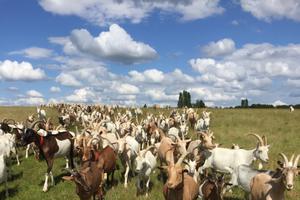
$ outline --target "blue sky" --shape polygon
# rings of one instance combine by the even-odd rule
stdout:
[[[250,103],[266,103],[293,104],[300,103],[300,66],[300,6],[297,0],[187,0],[156,0],[152,1],[138,0],[113,1],[109,0],[67,0],[63,1],[49,0],[30,1],[0,0],[0,74],[0,105],[34,105],[42,103],[57,102],[94,103],[129,105],[158,104],[175,105],[180,91],[184,89],[190,91],[193,100],[202,99],[207,105],[226,106],[239,104],[241,98],[248,98]]]

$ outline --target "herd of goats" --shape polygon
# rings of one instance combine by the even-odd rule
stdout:
[[[44,192],[48,191],[48,181],[54,187],[54,179],[52,171],[55,157],[66,157],[66,170],[70,176],[64,176],[63,180],[75,182],[77,195],[83,200],[93,198],[103,199],[107,190],[114,185],[114,173],[117,168],[117,158],[121,161],[125,171],[122,178],[125,189],[128,184],[129,173],[137,178],[136,187],[137,195],[143,195],[148,196],[150,179],[152,173],[159,169],[159,178],[164,184],[162,191],[166,200],[191,200],[199,198],[206,200],[221,200],[226,192],[231,192],[233,187],[238,186],[244,190],[246,199],[257,200],[283,200],[285,190],[292,190],[294,186],[294,178],[300,172],[298,164],[300,154],[289,159],[283,152],[278,155],[283,159],[277,162],[279,167],[274,170],[262,170],[262,163],[267,163],[269,159],[268,155],[269,147],[266,137],[253,133],[248,135],[253,137],[258,141],[257,146],[249,150],[243,149],[236,145],[231,148],[223,148],[218,144],[214,142],[215,138],[209,128],[210,124],[210,112],[203,110],[200,116],[194,109],[170,110],[170,115],[148,113],[144,110],[137,108],[120,109],[116,106],[94,106],[71,104],[55,104],[47,106],[58,110],[59,114],[57,128],[46,115],[45,107],[37,108],[37,113],[29,116],[24,122],[17,122],[12,119],[3,119],[0,125],[0,182],[5,184],[6,194],[8,198],[7,182],[9,170],[5,161],[14,155],[19,166],[18,147],[22,146],[26,147],[26,157],[28,157],[28,151],[33,150],[37,159],[42,158],[47,162],[47,168],[43,190]],[[259,163],[258,169],[253,168],[253,163],[257,159]],[[193,129],[193,137],[189,133],[189,129]],[[72,126],[75,131],[69,131]]]

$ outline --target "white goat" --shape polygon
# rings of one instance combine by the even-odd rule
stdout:
[[[8,192],[7,182],[8,176],[7,169],[5,161],[5,156],[4,154],[0,154],[0,184],[4,182],[5,184],[5,194],[7,199],[9,195]]]
[[[16,136],[12,134],[8,133],[7,133],[3,135],[0,135],[0,155],[2,154],[8,157],[10,157],[10,153],[12,152],[16,157],[17,163],[17,165],[20,165],[18,153],[16,147],[16,142],[15,138]]]
[[[258,140],[259,142],[256,148],[251,150],[239,149],[234,149],[220,148],[218,147],[208,151],[207,159],[205,161],[204,165],[200,167],[200,173],[204,169],[211,167],[221,172],[228,173],[232,174],[235,169],[240,165],[245,165],[250,166],[254,160],[258,159],[264,162],[268,162],[269,159],[268,154],[269,149],[269,145],[267,145],[266,139],[265,137],[261,138],[259,135],[255,134],[249,134],[255,136]]]
[[[128,182],[128,176],[130,169],[133,173],[133,163],[137,156],[139,151],[139,143],[131,136],[126,136],[122,138],[119,138],[118,141],[118,149],[119,157],[121,161],[123,166],[125,167],[124,182],[124,187],[127,188]]]
[[[38,119],[41,120],[45,120],[46,122],[46,111],[45,110],[38,107],[37,106],[37,111]]]
[[[245,192],[249,193],[250,191],[250,187],[251,179],[256,175],[260,173],[264,173],[267,174],[272,175],[276,172],[269,170],[258,170],[254,169],[249,166],[245,165],[241,165],[237,167],[233,172],[230,183],[233,185],[231,186],[238,186],[242,188]]]
[[[137,185],[138,192],[142,191],[143,187],[143,182],[146,186],[146,198],[148,195],[149,186],[150,180],[150,176],[152,172],[156,166],[156,156],[153,155],[151,151],[148,151],[152,148],[156,148],[153,146],[151,146],[146,149],[139,152],[138,156],[135,161],[136,161],[136,172],[138,173],[138,177],[136,187]]]

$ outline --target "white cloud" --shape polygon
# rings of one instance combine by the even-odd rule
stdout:
[[[19,88],[11,86],[6,89],[13,92],[15,92],[19,90]]]
[[[201,88],[203,87],[199,87],[195,88],[192,88],[188,90],[192,93],[190,94],[194,94],[194,99],[203,99],[205,101],[210,101],[214,102],[219,101],[228,101],[236,99],[236,97],[234,96],[224,94],[220,92],[214,91],[211,90],[213,89]]]
[[[52,93],[56,93],[61,92],[61,91],[60,87],[52,86],[50,89],[50,90]]]
[[[140,92],[139,88],[134,85],[125,83],[122,84],[116,83],[114,85],[113,83],[112,89],[116,90],[119,94],[136,94]]]
[[[83,103],[90,103],[97,102],[99,99],[99,97],[97,98],[95,93],[94,93],[93,89],[89,87],[84,87],[86,88],[82,88],[74,90],[74,93],[66,97],[66,100],[70,102]]]
[[[274,106],[274,107],[282,105],[288,105],[286,103],[281,101],[282,100],[276,100],[276,101],[271,104]]]
[[[56,77],[56,81],[65,86],[70,86],[77,87],[82,85],[75,77],[70,74],[68,74],[63,72]]]
[[[29,97],[43,97],[43,95],[39,92],[35,90],[30,90],[26,92],[26,95]]]
[[[41,97],[27,97],[25,98],[21,98],[17,99],[14,103],[16,105],[38,105],[45,104],[45,99]]]
[[[255,17],[269,22],[273,19],[280,19],[284,18],[291,19],[296,21],[300,21],[300,5],[299,0],[250,0],[252,1],[246,0],[240,0],[241,1],[240,3],[243,10],[249,12]]]
[[[127,64],[139,63],[154,59],[157,57],[157,52],[150,46],[142,42],[136,41],[126,32],[123,28],[116,24],[112,24],[107,32],[101,32],[97,37],[93,37],[86,29],[77,29],[72,31],[69,41],[65,42],[59,41],[55,41],[56,43],[60,43],[64,45],[64,52],[70,55],[75,55],[82,54],[94,57],[95,58],[100,58],[122,63]]]
[[[169,101],[173,102],[177,100],[178,100],[178,96],[177,94],[175,95],[171,94],[173,95],[168,95],[161,89],[150,89],[145,91],[145,95],[150,97],[152,100],[153,101]]]
[[[9,54],[13,55],[18,54],[22,55],[28,58],[36,59],[47,58],[51,56],[52,54],[52,50],[44,48],[35,47],[32,47],[28,48],[17,51],[10,52]]]
[[[224,9],[219,4],[219,0],[155,0],[151,1],[139,0],[124,0],[120,1],[110,0],[83,0],[79,1],[67,0],[62,1],[52,0],[40,0],[39,2],[43,9],[49,12],[62,15],[73,15],[78,16],[98,25],[105,25],[120,21],[128,20],[133,23],[138,23],[151,14],[155,10],[159,10],[171,14],[175,13],[180,15],[180,20],[183,21],[195,20],[205,18],[214,15],[223,13]]]
[[[141,82],[145,82],[160,83],[164,78],[164,73],[162,71],[155,69],[148,69],[141,73],[137,71],[130,71],[129,74],[131,77],[133,81]]]
[[[235,49],[235,43],[232,39],[228,38],[225,38],[216,42],[211,42],[207,45],[202,48],[202,52],[206,55],[211,57],[220,56],[232,53]]]
[[[3,62],[0,61],[0,80],[17,81],[30,81],[41,80],[46,78],[45,72],[39,68],[34,69],[33,67],[30,63],[26,62],[21,62],[6,60]]]

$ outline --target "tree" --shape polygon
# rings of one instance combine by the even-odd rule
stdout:
[[[144,104],[143,108],[147,108],[147,104]]]
[[[181,108],[186,106],[188,107],[192,107],[191,101],[191,97],[190,93],[184,90],[182,91],[184,92],[180,92],[179,95],[178,103],[177,104],[178,108]]]
[[[206,107],[204,101],[202,100],[196,100],[195,104],[194,105],[195,108],[205,108]]]
[[[177,105],[178,108],[182,108],[183,106],[183,96],[181,91],[179,94],[179,97]]]
[[[244,108],[248,108],[248,99],[242,99],[241,102],[241,107]]]

